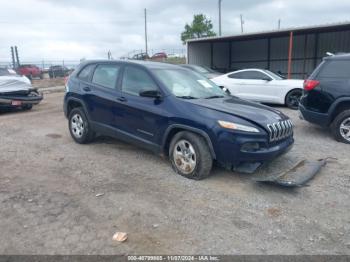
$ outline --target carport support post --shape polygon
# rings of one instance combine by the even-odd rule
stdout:
[[[229,42],[229,52],[228,61],[229,59],[228,64],[228,71],[231,71],[232,59],[232,42]]]
[[[319,38],[319,34],[317,33],[316,32],[315,37],[314,53],[314,69],[315,69],[317,65],[318,55]]]
[[[290,35],[289,44],[288,61],[288,79],[291,79],[292,60],[293,44],[293,33],[291,30]]]
[[[213,61],[213,57],[214,49],[212,41],[210,44],[210,66],[212,70],[213,68],[213,63],[214,65]]]
[[[306,75],[306,63],[307,51],[308,39],[308,35],[307,33],[304,37],[304,52],[303,67],[303,79],[305,79]]]
[[[267,41],[268,41],[267,48],[267,69],[270,70],[271,64],[271,37],[269,37]]]

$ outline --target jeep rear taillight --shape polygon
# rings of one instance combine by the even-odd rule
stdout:
[[[309,91],[310,91],[317,87],[320,83],[319,81],[315,80],[305,80],[304,83],[304,90]]]

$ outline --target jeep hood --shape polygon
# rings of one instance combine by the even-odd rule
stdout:
[[[225,113],[236,116],[259,125],[264,128],[266,128],[266,125],[283,120],[289,119],[288,117],[279,111],[269,107],[257,103],[251,102],[234,97],[230,97],[213,99],[198,99],[188,100],[190,103],[207,108]]]

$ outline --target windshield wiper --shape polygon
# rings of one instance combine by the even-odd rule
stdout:
[[[187,99],[198,99],[196,97],[190,96],[177,96],[178,98]]]
[[[226,96],[216,95],[212,95],[214,96],[207,97],[204,99],[210,99],[219,98],[223,98]]]

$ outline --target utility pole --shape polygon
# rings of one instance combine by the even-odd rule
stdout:
[[[21,66],[20,65],[19,57],[18,52],[17,46],[15,46],[14,49],[15,53],[15,57],[17,61],[17,67]]]
[[[278,30],[282,29],[281,28],[281,19],[279,19],[278,22]]]
[[[219,15],[219,36],[223,35],[222,34],[222,29],[221,24],[222,26],[221,21],[221,6],[222,0],[218,0]]]
[[[107,52],[108,60],[113,60],[112,54],[110,50]]]
[[[244,31],[243,28],[244,22],[243,17],[244,16],[240,15],[241,29],[241,30],[242,35]]]
[[[147,29],[147,10],[145,7],[144,12],[144,16],[145,22],[144,20],[145,24],[145,46],[146,54],[148,54],[148,44]]]
[[[14,51],[14,48],[15,47],[11,46],[11,53],[12,61],[12,65],[15,70],[16,66],[17,68],[16,63]]]

